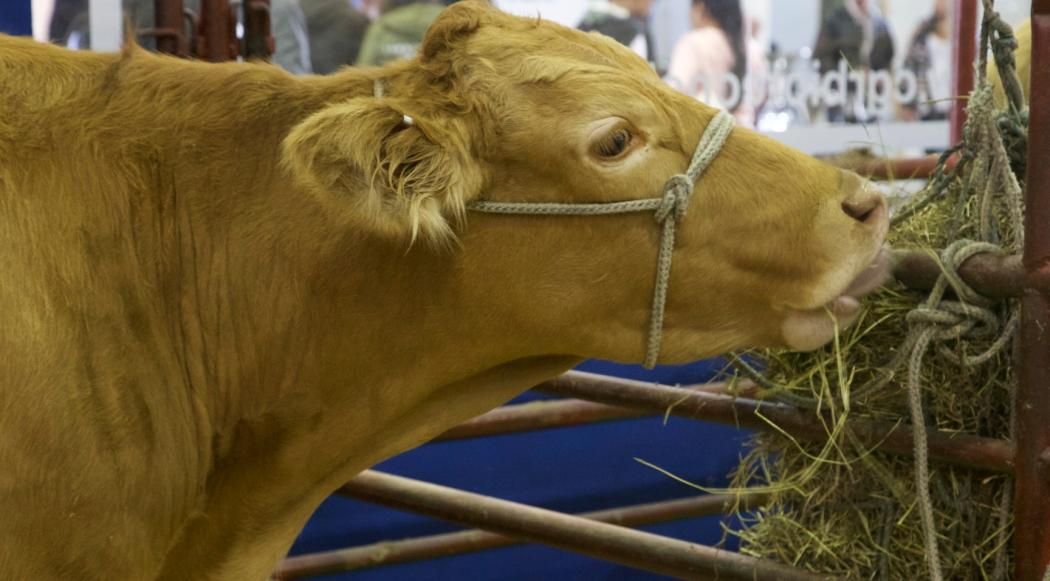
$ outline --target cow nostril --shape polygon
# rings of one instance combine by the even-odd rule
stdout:
[[[869,222],[877,213],[883,204],[881,197],[872,197],[860,202],[844,201],[841,205],[843,212],[858,222],[865,223]]]

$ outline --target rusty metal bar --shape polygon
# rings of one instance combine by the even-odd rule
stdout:
[[[435,441],[461,439],[583,425],[600,422],[659,415],[656,411],[627,408],[571,399],[554,401],[540,401],[504,406],[474,418],[447,431],[435,438]],[[709,393],[728,395],[726,383],[714,383],[688,388]],[[748,397],[755,388],[749,383],[741,383],[735,392],[738,397]]]
[[[156,48],[158,52],[170,54],[180,57],[188,57],[189,49],[188,41],[185,36],[183,5],[182,0],[154,0],[155,18],[154,27],[151,32],[156,38]]]
[[[785,404],[756,401],[706,393],[685,391],[681,389],[573,371],[534,387],[540,391],[612,405],[665,412],[678,416],[750,428],[770,429],[772,424],[798,438],[819,441],[827,440],[828,435],[812,411],[801,410]],[[950,464],[994,472],[1011,472],[1014,460],[1013,446],[1008,441],[935,431],[929,434],[929,458]],[[848,422],[860,443],[883,451],[905,455],[913,454],[912,431],[904,425],[883,421],[855,419]]]
[[[993,298],[1018,298],[1022,296],[1024,281],[1024,272],[1020,255],[1010,255],[985,253],[974,256],[963,263],[959,271],[961,278],[975,290],[981,294]],[[939,261],[932,255],[921,252],[903,252],[895,254],[893,272],[896,279],[910,288],[925,290],[932,289],[942,271]]]
[[[368,470],[343,485],[340,493],[362,500],[529,540],[609,561],[682,579],[706,579],[762,581],[813,581],[830,577],[806,572],[776,563],[640,531],[436,485]]]
[[[247,0],[244,5],[244,29],[243,56],[247,59],[257,59],[268,60],[275,51],[275,43],[271,33],[270,5],[269,0]]]
[[[844,169],[850,170],[870,179],[887,181],[892,180],[927,179],[933,176],[936,168],[939,156],[932,156],[928,157],[890,159],[880,158],[856,161],[848,161],[841,165]],[[945,164],[945,169],[951,169],[956,165],[958,158],[953,155]]]
[[[201,0],[199,29],[197,36],[196,56],[200,59],[215,62],[227,61],[236,58],[239,53],[239,48],[236,36],[235,27],[236,20],[233,16],[228,0]]]
[[[1024,259],[1026,276],[1022,307],[1019,378],[1016,410],[1017,426],[1016,435],[1017,465],[1015,473],[1014,536],[1015,565],[1014,580],[1019,581],[1041,580],[1050,562],[1050,333],[1047,328],[1050,324],[1050,164],[1047,159],[1050,148],[1050,0],[1032,0],[1032,52],[1028,163]]]
[[[962,137],[963,126],[966,118],[965,109],[967,102],[966,98],[973,89],[975,80],[974,64],[977,53],[978,11],[978,0],[957,0],[955,4],[954,20],[953,67],[953,94],[955,98],[950,115],[951,143],[958,143]]]
[[[437,436],[434,441],[464,439],[485,436],[509,434],[553,428],[575,426],[608,421],[658,415],[650,410],[641,410],[612,406],[577,400],[563,400],[561,401],[544,401],[504,406],[467,421]]]
[[[379,543],[320,553],[290,557],[281,564],[276,575],[278,579],[287,580],[462,554],[516,545],[525,542],[517,538],[476,529]],[[768,497],[763,494],[744,494],[740,495],[706,495],[604,510],[580,514],[580,518],[627,527],[634,527],[728,513],[738,506],[744,511],[764,504]]]

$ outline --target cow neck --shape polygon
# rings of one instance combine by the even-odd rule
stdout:
[[[660,197],[600,203],[556,203],[475,201],[467,203],[468,210],[486,213],[514,215],[572,216],[595,216],[654,211],[656,222],[662,226],[661,240],[657,258],[656,277],[650,317],[646,355],[643,363],[646,368],[653,368],[657,364],[661,349],[666,301],[675,243],[676,225],[684,219],[692,193],[700,177],[721,151],[735,124],[733,117],[725,111],[719,111],[707,125],[685,172],[671,177],[666,181]],[[374,83],[373,92],[378,99],[385,95],[385,83],[378,78]],[[412,118],[406,115],[403,122],[407,125],[413,124]]]

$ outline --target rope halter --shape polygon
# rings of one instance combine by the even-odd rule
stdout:
[[[709,165],[720,152],[734,125],[733,117],[722,110],[708,123],[685,173],[673,176],[664,184],[662,197],[626,201],[602,203],[542,203],[475,201],[467,204],[468,209],[484,213],[527,215],[584,215],[588,216],[620,214],[654,210],[656,222],[663,226],[657,264],[656,280],[651,312],[646,356],[644,362],[645,368],[653,368],[658,360],[661,347],[665,305],[671,269],[671,262],[675,241],[675,225],[683,220],[696,182]]]

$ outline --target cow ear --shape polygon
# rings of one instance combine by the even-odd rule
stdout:
[[[452,5],[445,9],[434,21],[428,29],[420,48],[420,56],[424,61],[432,59],[449,48],[460,39],[471,34],[480,27],[484,19],[495,9],[486,1],[463,1]]]
[[[427,119],[408,117],[395,99],[358,98],[341,104],[332,105],[312,115],[293,128],[283,143],[284,164],[301,184],[347,213],[349,219],[382,235],[443,244],[454,240],[453,227],[464,219],[466,202],[477,196],[482,184],[482,171],[471,155],[465,129],[452,119]]]

